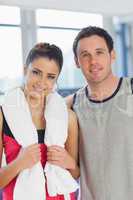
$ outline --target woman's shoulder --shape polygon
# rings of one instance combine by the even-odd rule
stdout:
[[[3,118],[2,109],[0,105],[0,122],[4,121],[3,120]]]
[[[0,135],[2,132],[3,122],[3,118],[2,109],[0,106]]]

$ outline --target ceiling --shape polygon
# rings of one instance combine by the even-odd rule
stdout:
[[[0,4],[5,5],[14,5],[26,8],[43,8],[65,10],[82,12],[97,13],[110,16],[115,15],[133,15],[133,1],[131,0],[110,0],[112,1],[104,0],[61,0],[0,0]]]

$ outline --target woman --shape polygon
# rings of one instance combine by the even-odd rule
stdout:
[[[3,200],[13,200],[17,199],[14,195],[16,184],[16,182],[19,186],[18,179],[19,175],[26,169],[32,169],[40,161],[43,168],[45,169],[46,161],[53,166],[58,166],[71,174],[75,179],[79,177],[79,169],[77,165],[78,137],[78,130],[76,117],[72,110],[68,110],[68,131],[67,138],[65,144],[65,148],[62,146],[55,143],[54,145],[47,145],[44,143],[45,139],[45,131],[47,123],[46,116],[45,118],[46,102],[47,98],[54,90],[55,85],[63,64],[63,59],[61,50],[57,46],[44,43],[39,43],[30,51],[27,57],[25,70],[24,85],[21,89],[20,93],[26,102],[28,106],[28,111],[26,111],[30,113],[31,122],[31,126],[35,127],[38,139],[38,142],[32,143],[26,146],[19,143],[19,140],[16,140],[17,136],[13,130],[11,124],[15,121],[16,127],[23,124],[22,129],[24,128],[28,129],[29,122],[25,120],[25,117],[22,118],[21,113],[22,109],[22,105],[20,104],[16,112],[19,117],[15,120],[14,116],[8,118],[5,111],[3,106],[0,112],[0,157],[2,160],[2,153],[4,148],[7,164],[7,166],[0,168],[0,188],[3,188]],[[64,194],[49,194],[48,186],[47,182],[48,182],[46,175],[48,170],[45,170],[44,177],[46,181],[43,187],[45,186],[46,197],[43,199],[50,200],[62,200],[66,199]],[[69,200],[75,200],[75,195],[73,190],[69,195]],[[38,183],[32,183],[36,191]],[[20,137],[23,138],[24,132],[23,130],[20,135]],[[32,191],[33,195],[33,199],[36,194]],[[8,100],[12,101],[10,95]],[[17,121],[21,117],[21,121]],[[35,200],[43,200],[39,198]],[[13,110],[14,114],[15,116],[15,110]],[[27,138],[29,135],[27,133]]]

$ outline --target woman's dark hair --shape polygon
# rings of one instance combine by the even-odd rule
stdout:
[[[26,59],[26,63],[25,63],[27,67],[36,59],[40,58],[41,57],[48,58],[50,60],[54,60],[57,64],[59,67],[59,72],[61,71],[63,63],[63,57],[62,52],[60,48],[53,44],[45,43],[39,43],[35,45],[30,51]]]
[[[110,53],[113,49],[113,40],[112,38],[107,31],[102,28],[94,26],[90,26],[86,27],[82,29],[81,30],[76,37],[73,44],[73,51],[76,58],[77,56],[77,49],[78,43],[81,39],[93,36],[94,35],[96,35],[103,38],[105,41],[107,45],[109,52]]]

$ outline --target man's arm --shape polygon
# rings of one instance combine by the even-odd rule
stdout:
[[[66,97],[65,96],[65,100],[67,104],[68,108],[72,108],[73,103],[73,99],[74,95],[73,93],[72,95],[70,95]]]

